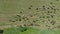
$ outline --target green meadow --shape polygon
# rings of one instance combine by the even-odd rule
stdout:
[[[10,29],[6,29],[4,32],[4,34],[39,34],[40,31],[38,29],[28,28],[26,31],[22,32],[21,29],[16,28],[12,28]]]
[[[9,28],[4,30],[4,34],[60,34],[60,30],[47,30],[49,29],[43,30],[34,28],[28,27],[27,26],[27,30],[22,32],[21,29],[21,27],[16,27],[18,28]]]

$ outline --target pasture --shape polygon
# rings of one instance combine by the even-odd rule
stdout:
[[[9,34],[13,34],[15,31],[19,31],[14,34],[17,34],[17,33],[20,34],[20,31],[17,30],[17,27],[22,26],[25,27],[26,26],[26,27],[36,28],[36,29],[40,29],[37,31],[33,29],[35,32],[30,31],[30,29],[28,28],[29,30],[23,33],[21,33],[22,34],[26,33],[26,34],[30,34],[29,32],[32,32],[31,34],[35,34],[35,33],[38,33],[38,34],[44,34],[45,33],[48,32],[48,34],[50,33],[50,34],[59,34],[60,31],[59,30],[60,30],[60,0],[0,0],[0,29],[2,29],[6,31],[4,33],[8,34],[9,31]],[[39,33],[40,31],[39,30],[43,30],[41,32],[44,32],[44,33]],[[45,30],[49,30],[49,31],[47,31],[45,32]],[[10,30],[7,32],[7,29]],[[10,32],[13,32],[13,33],[10,33]],[[12,28],[11,30],[10,28]],[[50,30],[53,30],[53,31]],[[52,32],[52,33],[49,32]],[[31,29],[32,30],[32,29]],[[28,33],[27,33],[28,32]]]

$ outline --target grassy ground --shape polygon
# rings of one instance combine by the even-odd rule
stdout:
[[[6,29],[4,30],[4,34],[39,34],[40,32],[39,33],[40,30],[32,28],[30,28],[28,27],[26,31],[22,32],[21,31],[20,27],[18,28],[12,28]]]
[[[33,26],[34,28],[37,28],[37,29],[42,29],[42,30],[45,30],[45,29],[53,29],[53,30],[56,30],[55,32],[58,32],[58,33],[56,33],[56,34],[59,34],[59,32],[57,30],[59,30],[60,29],[60,0],[0,0],[0,29],[4,29],[4,28],[11,28],[11,27],[16,27],[22,25],[22,26]],[[10,29],[10,30],[8,29],[9,31],[8,32],[11,32],[11,30],[17,31],[13,28],[13,29]],[[35,32],[33,32],[35,34],[35,32],[38,32],[34,30]],[[18,33],[19,31],[16,33],[15,34],[17,34],[17,33],[20,34]],[[25,32],[21,34],[24,34]],[[7,31],[7,30],[4,30]],[[6,32],[6,33],[8,33]],[[27,32],[26,33],[27,34]],[[51,33],[51,34],[53,34]],[[36,27],[35,26],[36,26]],[[29,32],[29,31],[28,31]],[[9,34],[10,34],[10,33]],[[29,34],[29,33],[28,33]],[[39,33],[38,33],[39,34]],[[43,34],[43,33],[42,33]],[[55,34],[55,33],[54,33]]]
[[[46,29],[48,30],[44,30],[33,28],[27,27],[27,30],[23,32],[21,32],[21,27],[16,27],[18,28],[12,28],[6,29],[4,30],[4,34],[59,34],[60,32],[60,30],[50,30]]]

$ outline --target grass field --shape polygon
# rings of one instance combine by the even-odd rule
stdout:
[[[2,29],[5,30],[4,34],[17,34],[18,33],[18,34],[30,34],[30,32],[31,32],[31,34],[37,34],[38,33],[38,34],[43,34],[46,33],[47,34],[48,33],[48,34],[59,34],[60,31],[59,30],[60,30],[60,0],[0,0],[0,29]],[[28,30],[26,32],[23,32],[23,33],[18,30],[17,29],[18,26],[28,26],[28,27],[36,28],[40,30],[36,30],[36,29],[30,29],[28,28]],[[48,31],[45,32],[46,28]],[[44,32],[44,33],[40,33],[40,32]],[[41,29],[42,31],[40,31]],[[13,27],[15,27],[13,28]],[[54,30],[52,31],[52,30]],[[9,30],[9,31],[8,31]],[[30,30],[31,30],[31,31]],[[34,32],[33,32],[34,31]],[[50,32],[51,32],[51,33]]]
[[[60,32],[60,30],[49,30],[47,29],[48,30],[44,30],[33,28],[27,27],[27,30],[23,32],[22,33],[20,28],[22,27],[18,27],[16,28],[9,28],[4,30],[4,34],[59,34]]]
[[[39,30],[38,29],[28,28],[27,31],[21,32],[20,29],[16,28],[12,28],[10,29],[6,29],[4,33],[5,34],[39,34]]]

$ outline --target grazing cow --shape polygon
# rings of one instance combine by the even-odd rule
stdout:
[[[56,23],[53,19],[50,23],[53,25]]]

